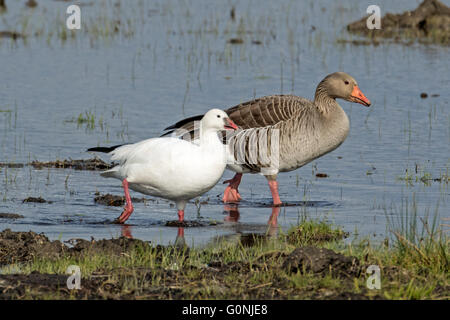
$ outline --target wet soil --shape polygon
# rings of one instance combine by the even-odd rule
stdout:
[[[71,292],[67,287],[67,281],[68,275],[50,274],[42,274],[37,272],[33,272],[27,275],[20,274],[12,275],[0,275],[0,299],[19,299],[28,297],[27,292],[32,288],[43,296],[53,294],[57,292],[62,296],[70,297]],[[91,292],[101,287],[104,279],[100,278],[96,279],[83,280],[83,285],[80,290],[76,290],[76,295],[81,298],[87,298],[92,297]]]
[[[219,222],[215,221],[207,221],[189,220],[185,220],[181,222],[177,220],[173,220],[171,221],[167,221],[165,225],[165,226],[172,227],[198,227],[215,226],[219,224]]]
[[[361,274],[361,269],[359,261],[357,258],[336,253],[328,249],[308,246],[306,247],[301,247],[296,249],[288,256],[283,264],[283,268],[287,270],[288,273],[306,273],[311,272],[315,274],[320,274],[324,275],[330,273],[334,276],[353,277],[357,277]]]
[[[94,171],[101,170],[106,170],[112,168],[115,164],[107,163],[98,158],[94,158],[90,159],[82,159],[74,160],[70,159],[51,161],[47,162],[35,161],[26,164],[22,163],[6,162],[0,162],[0,167],[13,168],[22,168],[28,165],[34,167],[35,169],[52,168],[72,169],[77,170],[90,170]]]
[[[38,234],[32,231],[26,232],[14,232],[9,229],[0,232],[0,266],[11,264],[28,262],[35,258],[49,258],[56,259],[61,257],[66,254],[70,256],[78,256],[81,254],[86,254],[105,253],[118,255],[137,248],[150,247],[149,243],[141,240],[122,237],[108,240],[96,240],[72,239],[66,242],[70,247],[58,240],[51,241],[43,234]]]
[[[24,164],[22,163],[4,163],[0,162],[0,167],[13,168],[23,168],[24,166]]]
[[[371,42],[366,43],[356,40],[360,44],[369,44],[371,43],[378,44],[381,39],[391,39],[397,42],[404,42],[409,43],[416,39],[420,42],[450,45],[450,8],[438,0],[424,0],[415,10],[397,14],[387,13],[381,20],[381,29],[369,29],[367,26],[367,16],[346,26],[349,32],[366,36],[370,38]]]
[[[34,232],[14,232],[9,229],[0,232],[0,266],[9,264],[29,262],[36,257],[57,258],[67,251],[67,247],[59,241],[49,241],[47,237],[42,234],[38,234]]]
[[[13,213],[0,213],[0,219],[17,219],[24,218],[24,216],[19,214]]]
[[[124,196],[121,196],[109,194],[103,194],[103,195],[97,192],[95,195],[94,201],[95,203],[107,206],[121,206],[125,205],[126,201]],[[155,201],[154,199],[136,198],[132,198],[132,202],[135,203],[149,201]]]
[[[13,31],[0,31],[0,38],[9,38],[15,40],[19,38],[22,38],[25,37],[21,34],[17,32]]]
[[[32,232],[13,232],[8,229],[0,233],[0,266],[17,263],[23,264],[37,257],[42,257],[54,259],[66,257],[81,257],[85,255],[103,254],[112,255],[126,255],[133,250],[155,250],[157,259],[167,260],[173,255],[179,255],[182,249],[185,263],[183,267],[163,268],[156,264],[154,268],[138,267],[104,269],[100,268],[88,275],[82,275],[80,290],[67,290],[67,274],[45,274],[34,271],[29,274],[0,274],[0,299],[9,299],[55,297],[62,299],[72,298],[97,299],[202,299],[195,287],[204,286],[205,281],[211,285],[211,290],[229,291],[230,277],[234,278],[238,275],[244,290],[244,297],[248,299],[283,299],[295,297],[300,298],[325,299],[379,299],[383,297],[378,293],[362,288],[357,293],[353,291],[354,277],[364,276],[361,272],[365,266],[355,257],[342,255],[331,250],[312,246],[298,247],[290,253],[276,251],[267,253],[252,263],[244,261],[235,261],[225,262],[220,253],[208,256],[211,262],[206,265],[191,265],[189,261],[189,248],[172,246],[166,247],[160,246],[152,247],[149,242],[121,237],[114,239],[93,240],[73,239],[67,242],[70,247],[59,241],[50,241],[45,235]],[[330,273],[341,280],[339,289],[307,286],[300,288],[293,286],[285,276],[298,272],[320,277]],[[250,280],[259,272],[266,272],[275,267],[275,275],[266,283],[256,284]],[[400,269],[386,267],[384,273],[394,279],[398,279],[398,274],[403,276],[407,284],[409,276]],[[438,287],[437,291],[448,292],[449,287]],[[129,286],[139,280],[139,289]],[[195,271],[196,277],[187,276]],[[159,280],[155,285],[155,275]],[[277,264],[269,263],[277,260]]]
[[[50,203],[51,205],[52,201],[48,201],[44,199],[41,197],[29,197],[25,199],[21,202],[26,203]]]
[[[28,164],[36,169],[49,168],[68,168],[78,170],[104,170],[112,168],[115,164],[110,164],[105,162],[100,159],[96,158],[88,159],[71,160],[73,159],[65,160],[59,160],[47,162],[34,161]]]

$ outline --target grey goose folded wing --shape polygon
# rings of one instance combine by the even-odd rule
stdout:
[[[273,95],[259,98],[239,104],[224,111],[230,116],[228,117],[242,129],[257,128],[275,125],[280,122],[290,119],[303,103],[311,103],[308,100],[291,95]],[[164,130],[171,130],[163,134],[163,136],[175,133],[176,136],[180,136],[189,132],[193,138],[194,122],[201,120],[202,116],[200,115],[181,120],[175,124],[168,127]]]
[[[271,126],[283,121],[289,120],[299,108],[300,104],[298,102],[302,100],[309,102],[308,100],[291,95],[272,95],[255,99],[238,105],[228,109],[226,111],[229,116],[237,125],[243,129],[256,128]]]

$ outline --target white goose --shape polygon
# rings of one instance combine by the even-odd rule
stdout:
[[[108,148],[92,148],[87,151],[93,151],[108,152],[111,156],[111,160],[120,162],[117,166],[100,174],[104,177],[111,177],[121,180],[125,192],[126,204],[123,212],[114,222],[123,223],[129,218],[133,211],[133,206],[129,192],[129,188],[141,193],[171,200],[177,203],[179,222],[184,222],[184,210],[187,202],[191,199],[201,195],[209,190],[219,181],[226,167],[226,150],[218,136],[218,131],[229,129],[237,130],[237,127],[224,111],[217,109],[212,109],[206,113],[200,122],[200,140],[196,143],[171,137],[153,138],[136,143]]]

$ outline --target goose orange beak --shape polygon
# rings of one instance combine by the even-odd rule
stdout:
[[[362,104],[363,105],[369,107],[371,104],[370,100],[362,93],[358,86],[355,85],[351,94],[349,101]]]
[[[224,121],[225,123],[224,128],[228,130],[238,130],[238,128],[236,124],[229,118],[225,118]]]

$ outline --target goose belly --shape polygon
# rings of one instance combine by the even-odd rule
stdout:
[[[349,130],[348,126],[344,125],[337,129],[331,130],[324,130],[314,135],[309,137],[305,135],[305,139],[299,143],[296,140],[296,143],[291,142],[287,150],[280,152],[280,172],[286,172],[294,170],[301,167],[318,158],[338,148],[345,140],[348,135]]]
[[[140,173],[138,177],[131,175],[128,179],[130,188],[141,193],[153,196],[160,197],[172,200],[185,199],[191,199],[200,195],[208,191],[218,182],[222,175],[225,168],[225,163],[220,167],[212,165],[204,165],[201,166],[197,163],[187,163],[182,166],[166,167],[155,170],[155,168],[139,168]]]

